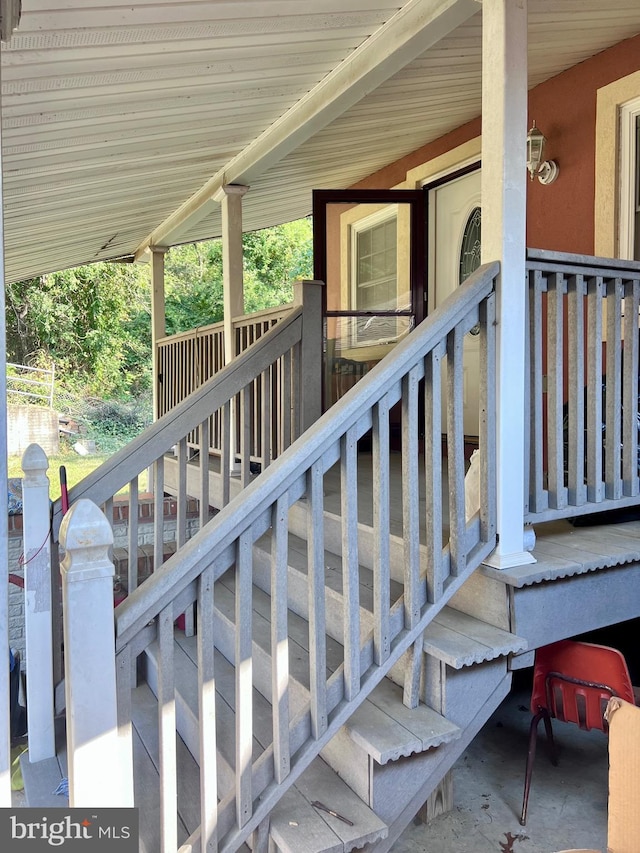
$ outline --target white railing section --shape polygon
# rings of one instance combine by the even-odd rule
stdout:
[[[35,402],[49,407],[53,407],[53,400],[55,384],[55,364],[49,369],[32,367],[13,363],[6,363],[7,372],[6,377],[8,402],[14,404],[18,401]]]
[[[527,265],[529,281],[529,414],[530,430],[528,446],[528,505],[524,518],[529,523],[640,504],[638,438],[640,270],[639,263],[529,250]]]
[[[200,767],[200,823],[180,850],[235,850],[262,824],[277,801],[366,696],[403,656],[409,655],[404,699],[409,706],[417,701],[412,655],[426,626],[495,545],[495,463],[493,386],[495,345],[494,281],[499,268],[497,263],[483,266],[455,294],[313,425],[260,476],[115,610],[120,727],[125,732],[131,724],[131,674],[134,660],[147,648],[157,661],[158,731],[163,852],[177,850],[176,807],[176,729],[174,620],[191,605],[196,605],[199,710],[197,743],[190,747]],[[475,325],[479,325],[481,488],[480,509],[469,522],[465,521],[463,407],[463,338]],[[308,627],[291,638],[287,627],[300,616],[291,601],[294,517],[303,511],[306,543],[306,602],[298,606]],[[399,403],[402,413],[402,499],[392,493],[390,428],[393,407]],[[373,550],[371,595],[357,579],[362,548]],[[338,567],[324,564],[330,528],[337,525],[342,555]],[[325,513],[330,476],[338,466],[340,516]],[[443,466],[441,433],[442,361],[447,394],[447,474]],[[373,495],[368,524],[363,519],[367,501],[358,489],[359,477],[373,477]],[[267,536],[267,566],[256,557],[255,542]],[[421,421],[424,425],[425,465],[419,468]],[[371,434],[371,454],[358,452],[358,442]],[[297,664],[290,670],[290,651]]]
[[[158,343],[158,417],[171,411],[190,394],[222,370],[225,364],[224,329],[222,322],[163,338]],[[256,380],[250,394],[250,403],[254,412],[270,412],[274,420],[271,447],[263,447],[263,429],[259,418],[251,418],[252,430],[250,438],[251,460],[263,466],[288,446],[287,421],[279,422],[276,414],[287,406],[287,394],[290,386],[288,365],[284,364]],[[241,354],[293,310],[294,305],[283,305],[233,319],[236,355]],[[208,452],[218,455],[222,453],[223,422],[218,414],[212,418],[209,433]],[[194,450],[201,451],[199,431],[194,431],[188,438],[188,446]],[[234,452],[240,454],[241,435],[238,423],[236,430]]]

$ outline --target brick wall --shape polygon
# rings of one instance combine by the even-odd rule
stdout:
[[[152,496],[141,496],[139,501],[138,530],[139,553],[138,562],[138,575],[140,584],[153,571],[153,543],[154,501]],[[126,581],[128,560],[129,510],[128,501],[116,498],[114,499],[113,518],[114,544],[113,557],[116,574]],[[24,662],[26,658],[24,627],[24,590],[10,581],[9,586],[9,641],[11,646],[19,650]],[[9,573],[24,577],[24,572],[21,562],[23,547],[22,514],[8,516]],[[177,501],[172,498],[164,498],[164,549],[165,557],[174,552],[177,526]],[[189,499],[187,506],[186,534],[188,540],[199,530],[199,503],[194,499]]]

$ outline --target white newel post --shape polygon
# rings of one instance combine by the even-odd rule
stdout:
[[[52,595],[49,480],[47,474],[49,463],[44,451],[38,444],[29,444],[22,457],[23,481],[23,537],[25,608],[27,715],[29,761],[33,763],[55,756],[52,614]]]
[[[124,783],[128,763],[118,734],[113,594],[114,565],[109,557],[109,549],[113,542],[112,530],[104,515],[92,501],[83,498],[74,504],[65,517],[60,528],[60,542],[65,554],[61,567],[63,590],[65,659],[65,691],[67,714],[67,742],[69,777],[69,806],[74,807],[105,807],[130,806],[130,786]]]
[[[322,308],[324,282],[311,280],[294,281],[294,304],[303,306],[303,322],[301,352],[300,380],[301,402],[300,411],[302,432],[307,429],[322,415],[322,367],[323,323]]]
[[[482,116],[482,262],[500,260],[501,268],[497,283],[497,513],[498,548],[485,562],[499,569],[534,562],[533,556],[524,548],[524,480],[525,344],[526,339],[525,314],[527,294],[525,264],[526,242],[526,190],[528,177],[526,167],[527,107],[527,0],[484,0],[482,8],[483,45]]]

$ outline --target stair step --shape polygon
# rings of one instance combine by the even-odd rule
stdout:
[[[344,853],[387,837],[388,827],[375,814],[323,760],[317,757],[282,798],[271,814],[270,835],[280,853]],[[313,802],[319,802],[351,821],[351,825],[313,806]]]
[[[424,632],[424,651],[456,669],[492,660],[498,657],[527,650],[527,641],[522,638],[447,606],[446,605]]]
[[[280,841],[271,833],[279,850],[305,853],[315,851],[347,851],[386,836],[387,827],[338,776],[325,762],[317,758],[286,794],[279,824],[281,831]],[[189,789],[188,778],[197,776],[198,746],[197,654],[196,637],[187,637],[177,630],[175,649],[176,714],[181,735],[180,746],[188,756],[182,755],[181,766],[186,764],[184,788]],[[214,663],[217,691],[223,701],[217,704],[225,713],[217,717],[218,771],[220,790],[233,788],[235,757],[234,750],[235,728],[235,687],[233,666],[216,650]],[[143,730],[146,748],[155,763],[157,751],[157,726],[153,718],[149,719],[149,704],[153,704],[152,714],[157,714],[157,704],[150,687],[145,685],[145,690],[136,701],[137,709],[134,715],[136,728]],[[258,691],[254,690],[254,719],[256,755],[272,740],[271,706]],[[314,800],[330,803],[339,802],[342,809],[348,803],[353,828],[327,815],[325,821],[309,803]],[[155,686],[155,656],[157,651],[153,645],[148,649],[148,679],[151,686]],[[180,805],[187,814],[180,813],[181,820],[189,830],[195,817],[188,812],[188,802]],[[309,846],[300,847],[294,840],[300,836],[301,828]],[[289,820],[296,820],[300,827],[288,826]],[[298,817],[290,817],[293,807]]]
[[[416,709],[409,709],[403,703],[403,689],[385,677],[345,724],[345,728],[352,740],[380,764],[425,751],[456,739],[460,736],[460,728],[421,702]]]
[[[139,810],[140,832],[140,853],[156,853],[161,849],[160,828],[161,824],[160,807],[158,716],[157,700],[148,684],[142,683],[132,691],[133,752],[134,758],[134,793],[136,805]],[[181,737],[176,737],[176,750],[178,787],[177,809],[178,840],[181,845],[200,824],[200,792],[199,768]],[[242,844],[241,853],[249,853],[249,848]]]

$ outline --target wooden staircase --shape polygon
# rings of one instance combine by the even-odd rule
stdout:
[[[87,497],[113,515],[113,496],[128,482],[132,507],[138,504],[141,474],[153,465],[155,502],[154,554],[162,554],[161,502],[167,490],[170,448],[176,447],[177,550],[136,589],[136,530],[130,519],[129,596],[115,609],[115,677],[113,711],[118,731],[114,776],[132,785],[146,851],[179,851],[288,850],[387,850],[509,689],[506,655],[523,648],[522,640],[455,613],[455,597],[495,546],[495,410],[492,381],[495,346],[494,285],[498,264],[483,266],[437,311],[334,406],[293,441],[305,419],[298,412],[305,372],[304,318],[297,310],[225,369],[69,495],[72,506],[62,533],[73,528],[74,504]],[[480,330],[482,467],[479,512],[465,512],[462,341],[477,326]],[[252,480],[249,462],[257,380],[264,402],[270,376],[284,391],[285,449]],[[201,452],[196,470],[189,465],[189,443],[197,432],[201,449],[218,428],[222,431],[218,494],[212,490],[207,456]],[[236,489],[229,464],[231,408],[239,400],[241,470]],[[184,514],[189,495],[201,496],[200,531],[187,540]],[[394,412],[402,412],[401,450],[396,458],[389,447]],[[447,385],[447,459],[442,461],[442,382]],[[185,612],[194,618],[196,634],[187,637],[175,627],[176,619]],[[264,455],[273,421],[262,412],[259,447]],[[313,805],[316,801],[347,818],[348,823]],[[370,440],[371,454],[359,454],[359,441]],[[86,696],[76,712],[86,715],[92,697]],[[84,631],[78,646],[86,660],[89,654]],[[109,623],[113,602],[100,603]],[[61,512],[55,507],[53,529],[56,534]],[[83,549],[83,536],[69,540]],[[209,521],[209,505],[220,511]],[[67,685],[80,684],[67,672]],[[60,545],[71,555],[65,536]]]
[[[405,667],[402,661],[378,684],[278,802],[267,822],[246,842],[254,849],[268,849],[285,853],[323,853],[359,849],[387,851],[509,690],[508,656],[526,649],[525,640],[446,605],[423,634],[422,699],[414,709],[403,704]],[[236,771],[235,579],[230,571],[214,585],[215,673],[220,712],[217,719],[218,769],[219,789],[233,788]],[[174,646],[177,727],[180,735],[179,758],[181,780],[178,807],[184,841],[198,826],[198,811],[190,805],[198,790],[199,723],[197,637],[176,629]],[[254,751],[256,757],[271,745],[273,729],[270,600],[268,565],[271,534],[265,534],[254,547],[253,623],[252,628]],[[289,698],[292,718],[308,703],[310,684],[308,597],[304,541],[290,533],[289,599]],[[134,690],[133,715],[139,761],[144,754],[145,774],[158,773],[157,699],[159,646],[155,642],[145,650],[143,683]],[[334,672],[344,663],[341,617],[344,605],[341,572],[327,570],[326,648],[328,672]],[[140,818],[145,851],[158,849],[159,802],[147,802]],[[360,603],[362,632],[372,620],[372,570],[360,565]],[[341,564],[341,554],[324,552],[327,568]],[[318,802],[342,816],[338,818],[312,805]],[[159,789],[157,782],[143,785],[146,792]],[[395,582],[395,593],[401,595],[401,584]]]

